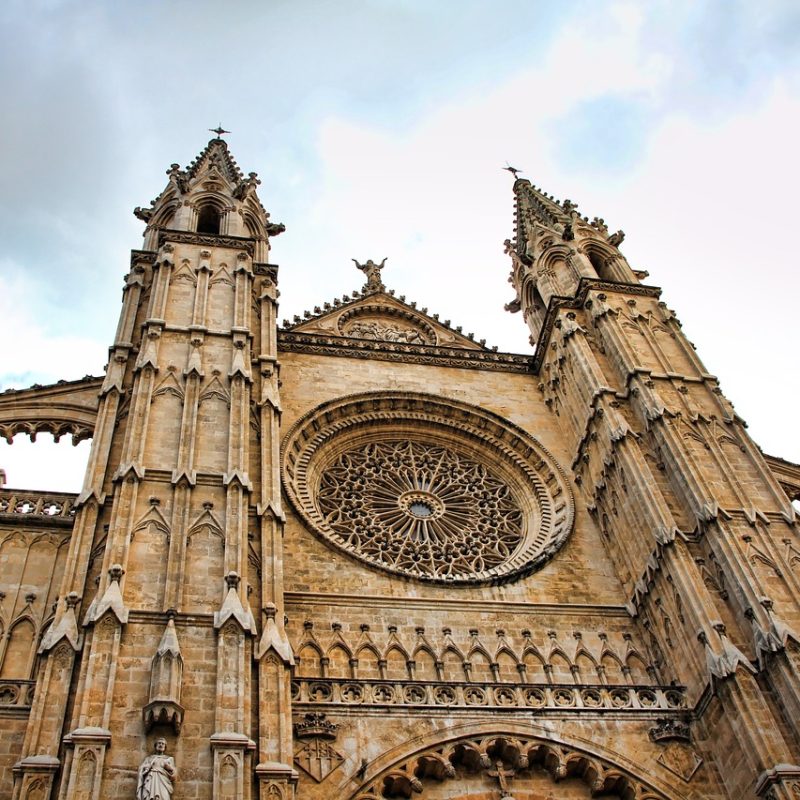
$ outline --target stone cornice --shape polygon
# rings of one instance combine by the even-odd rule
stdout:
[[[325,607],[392,608],[407,609],[411,606],[420,610],[440,610],[448,608],[456,611],[470,605],[491,611],[531,615],[536,618],[545,618],[551,615],[562,615],[572,617],[577,615],[617,617],[629,623],[631,617],[624,605],[564,603],[535,603],[492,601],[484,599],[428,597],[426,598],[406,596],[396,598],[376,595],[310,592],[312,593],[286,591],[284,595],[287,606],[318,605]],[[448,586],[448,591],[452,592],[452,588]]]
[[[534,358],[526,355],[479,350],[467,350],[462,348],[428,345],[420,345],[360,339],[278,330],[278,350],[337,357],[369,359],[457,368],[521,373],[530,374]]]
[[[658,298],[662,294],[659,287],[585,278],[580,279],[575,295],[571,297],[556,295],[550,299],[545,319],[538,337],[533,362],[533,373],[538,374],[542,365],[551,333],[560,311],[564,309],[579,309],[583,306],[590,291],[603,291],[617,294]]]
[[[179,231],[168,229],[163,229],[159,231],[158,244],[160,248],[166,242],[198,245],[210,247],[223,247],[238,250],[243,250],[252,256],[255,248],[255,240],[251,238],[226,235],[203,234],[187,231]]]

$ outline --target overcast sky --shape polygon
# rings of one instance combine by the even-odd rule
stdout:
[[[644,2],[427,2],[412,0],[346,2],[227,2],[140,0],[134,3],[8,0],[0,6],[4,100],[0,198],[0,389],[101,373],[116,325],[129,249],[140,247],[142,225],[130,212],[162,191],[170,162],[186,165],[204,147],[218,121],[230,130],[229,145],[242,170],[259,172],[261,201],[288,230],[273,243],[272,260],[280,264],[281,317],[290,317],[360,286],[364,279],[349,259],[387,258],[386,284],[503,350],[530,352],[523,320],[502,310],[512,296],[502,241],[512,235],[512,179],[501,168],[508,160],[536,184],[627,233],[622,249],[634,268],[648,270],[704,359],[764,450],[800,462],[798,338],[797,188],[800,184],[800,5],[796,1]],[[80,484],[88,445],[48,447],[43,435],[34,446],[18,435],[12,447],[0,442],[0,461],[12,486],[76,490]]]

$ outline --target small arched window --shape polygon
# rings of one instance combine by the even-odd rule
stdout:
[[[210,205],[206,205],[200,209],[198,215],[197,232],[202,233],[218,235],[220,232],[220,226],[221,218],[217,209]]]
[[[595,251],[591,251],[588,253],[589,261],[600,279],[609,281],[610,277],[603,258]]]

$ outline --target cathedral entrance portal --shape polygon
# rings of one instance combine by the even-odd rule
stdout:
[[[558,743],[535,738],[490,735],[459,738],[421,750],[380,772],[352,795],[350,800],[376,800],[419,797],[423,800],[585,800],[598,796],[611,800],[677,800],[681,794],[658,789],[639,777],[601,758]]]

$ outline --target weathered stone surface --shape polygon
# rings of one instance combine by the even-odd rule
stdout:
[[[799,543],[790,495],[800,492],[800,468],[777,459],[766,462],[653,287],[644,286],[618,250],[623,237],[516,179],[517,240],[507,242],[515,294],[508,310],[520,311],[537,345],[535,356],[498,353],[388,289],[384,262],[359,264],[367,279],[364,288],[277,327],[277,268],[269,264],[270,239],[284,228],[271,222],[256,196],[257,176],[242,174],[222,141],[215,138],[186,171],[173,164],[165,192],[136,215],[146,223],[143,247],[133,253],[106,378],[0,398],[0,426],[9,433],[81,425],[95,435],[83,490],[78,497],[0,490],[0,794],[19,800],[136,797],[150,784],[138,774],[163,736],[175,799],[361,800],[398,797],[542,800],[589,798],[653,800],[795,799],[800,757]]]

